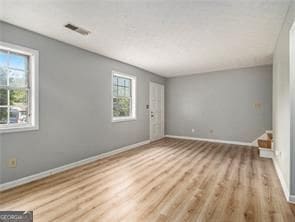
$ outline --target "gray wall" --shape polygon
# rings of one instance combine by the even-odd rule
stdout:
[[[280,155],[275,156],[275,160],[279,167],[285,181],[287,187],[286,190],[294,195],[295,193],[295,140],[292,145],[291,140],[295,135],[294,129],[290,135],[290,128],[295,128],[295,120],[291,119],[291,114],[293,119],[295,114],[295,102],[292,107],[290,101],[295,99],[295,90],[290,95],[290,84],[294,87],[295,83],[290,81],[290,57],[289,32],[295,19],[295,5],[294,1],[291,1],[290,7],[283,26],[274,51],[273,74],[273,107],[274,139],[275,145],[274,147],[276,151],[280,152]],[[291,125],[291,120],[294,123]]]
[[[60,166],[127,145],[132,144],[149,139],[149,120],[148,111],[145,107],[149,100],[149,82],[153,81],[164,84],[166,79],[135,67],[83,50],[40,35],[35,33],[18,28],[5,23],[0,23],[2,27],[2,41],[8,42],[39,50],[40,56],[40,130],[34,131],[4,134],[0,136],[2,169],[2,183]],[[112,70],[135,75],[137,79],[137,121],[115,123],[111,123],[111,74]],[[7,160],[12,157],[17,157],[17,169],[7,168]]]
[[[168,79],[166,83],[166,134],[173,135],[215,139],[244,142],[251,142],[268,130],[272,129],[272,66],[261,66],[259,67],[247,68],[232,70],[215,72]],[[255,103],[261,103],[261,108],[255,107]],[[194,127],[195,133],[191,132]]]

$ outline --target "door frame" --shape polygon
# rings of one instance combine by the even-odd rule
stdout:
[[[295,38],[295,23],[294,21],[289,32],[289,64],[289,83],[290,91],[289,89],[290,97],[289,99],[290,103],[290,155],[289,173],[290,179],[289,185],[290,189],[287,192],[289,193],[289,197],[287,197],[287,200],[293,202],[295,201],[295,195],[292,195],[292,191],[294,194],[295,188],[295,156],[295,138],[294,140],[295,132],[295,61],[295,42],[294,44]]]
[[[162,84],[156,82],[150,81],[149,86],[149,138],[151,142],[159,139],[163,138],[165,134],[165,100],[165,86]],[[151,124],[151,87],[153,84],[157,85],[161,87],[161,102],[162,100],[161,107],[161,132],[163,132],[161,136],[161,138],[153,139],[152,136],[152,132],[151,134],[152,129]]]

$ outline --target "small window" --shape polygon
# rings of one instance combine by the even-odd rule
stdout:
[[[128,75],[119,73],[117,72],[113,72],[112,79],[112,118],[113,122],[119,121],[123,121],[132,120],[136,118],[136,109],[135,111],[136,106],[135,102],[136,78],[133,76]]]
[[[37,127],[37,70],[38,53],[37,51],[6,43],[0,41],[0,133],[4,132],[18,131],[38,128]]]

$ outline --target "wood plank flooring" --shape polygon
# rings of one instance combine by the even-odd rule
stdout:
[[[34,210],[34,221],[46,222],[53,221],[65,222],[70,221],[126,221],[130,222],[177,221],[181,222],[186,221],[224,221],[228,222],[251,221],[281,221],[290,222],[295,221],[295,215],[294,206],[286,202],[271,160],[258,157],[257,149],[235,145],[211,143],[207,142],[165,138],[153,143],[58,174],[0,193],[0,210]]]

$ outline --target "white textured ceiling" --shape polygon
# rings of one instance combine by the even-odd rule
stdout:
[[[1,0],[3,12],[1,20],[71,44],[133,65],[158,74],[168,77],[228,69],[267,64],[272,64],[272,55],[276,41],[290,2],[286,0],[239,0],[175,1],[171,0],[163,1],[152,0],[148,1],[136,0],[107,1],[87,0]],[[63,27],[68,21],[91,31],[90,35],[86,37],[70,31]]]

